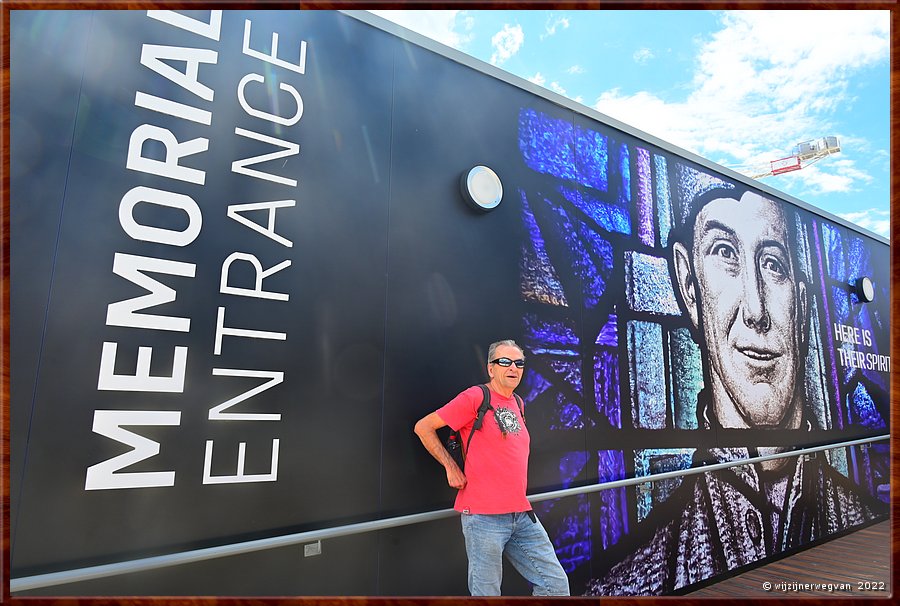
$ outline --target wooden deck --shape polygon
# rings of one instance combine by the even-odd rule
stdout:
[[[888,598],[891,594],[891,527],[889,519],[793,555],[686,594],[690,598],[783,597],[791,598],[818,596]],[[822,585],[832,584],[832,592]],[[771,585],[768,592],[763,585],[767,583]]]

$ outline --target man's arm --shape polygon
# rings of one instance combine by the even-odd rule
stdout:
[[[437,461],[443,465],[446,471],[449,486],[461,490],[466,484],[466,477],[441,442],[435,431],[447,425],[435,411],[417,421],[414,430],[426,449]]]

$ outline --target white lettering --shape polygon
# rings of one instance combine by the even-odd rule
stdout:
[[[222,336],[234,336],[278,340],[286,340],[286,333],[233,328],[224,326],[225,307],[218,307],[214,352],[215,355],[221,355]]]
[[[183,332],[188,332],[190,328],[190,318],[137,313],[139,310],[175,301],[177,294],[175,290],[141,273],[146,271],[151,272],[190,277],[194,277],[195,271],[194,264],[120,253],[116,253],[114,259],[113,272],[135,284],[149,290],[149,294],[108,304],[106,325],[140,328],[145,328]]]
[[[269,160],[279,159],[283,157],[299,154],[299,145],[250,131],[240,128],[235,128],[235,134],[282,147],[284,150],[259,156],[233,161],[232,166],[232,172],[238,173],[293,187],[297,185],[298,181],[247,168],[246,166]]]
[[[277,474],[279,443],[279,439],[273,439],[270,473],[266,474],[250,475],[245,474],[245,460],[246,442],[241,442],[238,446],[237,474],[230,476],[211,476],[213,443],[212,439],[206,442],[203,479],[203,484],[247,483],[252,482],[277,481]]]
[[[134,104],[139,107],[209,126],[211,124],[212,112],[152,95],[137,90]]]
[[[291,265],[291,260],[286,260],[267,270],[263,271],[262,265],[256,256],[247,253],[235,252],[228,257],[223,264],[221,275],[220,290],[221,294],[229,294],[284,301],[289,300],[289,294],[263,291],[262,286],[263,280],[273,274]],[[256,272],[255,288],[251,289],[236,287],[228,285],[228,278],[231,265],[236,261],[243,261],[251,264]]]
[[[179,426],[181,413],[177,411],[138,411],[116,410],[95,410],[93,426],[94,432],[132,447],[131,451],[94,465],[87,468],[85,490],[95,490],[173,486],[175,481],[175,471],[115,473],[121,469],[159,454],[160,450],[159,443],[122,428],[123,425],[136,426]]]
[[[256,58],[293,71],[302,75],[305,73],[306,55],[306,49],[307,45],[306,41],[300,41],[300,49],[299,64],[294,64],[277,58],[278,44],[278,33],[273,32],[271,39],[271,53],[267,54],[250,48],[250,43],[251,21],[247,18],[245,25],[243,43],[243,52],[248,55]]]
[[[232,219],[258,232],[287,247],[291,248],[293,242],[275,232],[275,218],[277,208],[291,207],[295,206],[295,200],[281,200],[276,201],[235,205],[229,205],[227,209],[227,216]],[[241,215],[240,213],[255,210],[268,210],[268,220],[267,227],[264,228],[257,223]]]
[[[199,207],[193,199],[186,195],[156,189],[143,186],[138,186],[127,192],[120,202],[119,211],[120,223],[126,233],[134,239],[182,247],[192,243],[199,234],[202,226],[202,214]],[[134,219],[133,210],[140,203],[147,203],[181,210],[187,215],[188,225],[182,231],[175,231],[171,229],[147,226],[139,223]]]
[[[214,368],[212,372],[213,376],[233,376],[259,378],[268,378],[268,381],[255,387],[254,388],[210,409],[208,420],[244,420],[277,421],[281,419],[281,414],[275,413],[228,413],[223,411],[283,382],[284,373],[277,371],[263,371],[224,369]]]
[[[111,391],[132,391],[170,393],[182,393],[184,389],[184,384],[188,347],[179,346],[174,348],[173,370],[171,376],[150,376],[150,370],[152,351],[152,347],[139,347],[135,375],[115,374],[115,364],[118,344],[114,342],[104,342],[102,351],[98,381],[98,390]]]
[[[272,122],[287,126],[292,126],[300,120],[303,112],[303,104],[302,99],[296,89],[292,86],[285,83],[279,83],[279,88],[290,93],[294,98],[297,108],[295,114],[290,118],[285,118],[278,115],[266,112],[252,108],[246,100],[244,93],[244,89],[248,81],[265,82],[263,76],[256,74],[247,74],[240,82],[238,86],[238,98],[240,104],[248,114],[257,117],[268,120]]]
[[[194,48],[144,44],[142,47],[141,64],[195,95],[207,101],[214,101],[214,90],[198,81],[200,63],[211,64],[217,64],[217,52],[212,50]],[[180,72],[162,60],[181,61],[185,62],[185,72]]]
[[[129,169],[201,185],[205,184],[205,171],[179,165],[179,160],[184,157],[204,152],[208,149],[208,138],[198,138],[182,143],[178,142],[176,138],[169,130],[148,124],[142,124],[135,129],[131,136],[127,153],[126,167]],[[165,160],[161,161],[143,156],[143,145],[148,140],[157,141],[164,144],[166,152]]]

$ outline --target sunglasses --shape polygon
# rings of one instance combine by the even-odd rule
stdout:
[[[525,364],[525,358],[514,360],[506,357],[502,357],[493,360],[489,363],[493,364],[497,364],[502,367],[508,367],[514,364],[518,368],[524,368]]]

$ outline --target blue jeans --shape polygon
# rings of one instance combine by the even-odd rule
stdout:
[[[533,522],[525,512],[505,514],[461,514],[462,526],[468,558],[468,586],[472,596],[499,596],[502,576],[502,556],[506,555],[515,568],[533,587],[533,596],[569,596],[569,586],[566,574],[559,562],[552,544],[540,521]]]

